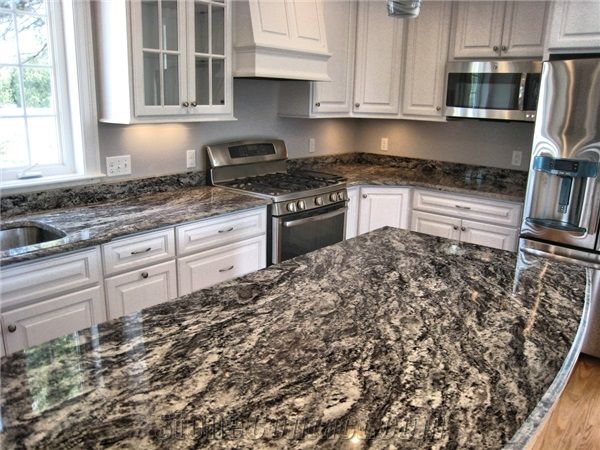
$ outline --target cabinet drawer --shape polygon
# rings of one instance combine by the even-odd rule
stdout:
[[[427,213],[419,211],[414,211],[411,220],[411,231],[417,232],[449,239],[458,240],[460,237],[461,219],[457,218]]]
[[[175,260],[166,262],[109,278],[105,280],[108,314],[109,319],[120,317],[151,306],[171,300],[177,297],[177,281]]]
[[[256,271],[266,266],[266,237],[262,235],[257,237],[183,258],[178,259],[179,287],[179,295],[184,295],[213,285],[224,281]]]
[[[105,304],[101,286],[95,287],[54,298],[28,306],[16,309],[9,312],[2,313],[2,326],[7,354],[40,344],[48,341],[91,326],[106,320]]]
[[[518,231],[516,228],[510,228],[464,220],[462,222],[461,241],[504,250],[517,251]]]
[[[5,269],[0,272],[2,284],[2,294],[1,305],[3,310],[32,301],[58,295],[74,289],[87,287],[100,282],[102,275],[99,249],[96,247],[92,249],[63,256],[24,264],[17,267]]]
[[[492,200],[456,194],[450,194],[438,192],[422,190],[416,190],[413,199],[413,208],[418,210],[487,222],[508,226],[518,226],[520,222],[522,208],[522,204]]]
[[[258,235],[266,233],[266,208],[261,208],[241,213],[205,220],[187,225],[183,225],[176,228],[177,242],[177,251],[179,256],[206,250],[212,248]]]
[[[167,260],[175,256],[174,233],[174,228],[149,233],[117,240],[103,245],[102,249],[104,264],[105,275],[109,275],[134,269]]]

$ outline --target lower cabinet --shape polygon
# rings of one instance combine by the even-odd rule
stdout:
[[[346,222],[345,239],[350,239],[354,237],[358,234],[359,203],[360,199],[360,187],[352,187],[347,189],[348,201],[348,206],[346,218]]]
[[[185,295],[221,282],[256,271],[266,266],[266,238],[264,234],[256,237],[178,259],[179,287],[179,295]]]
[[[2,328],[7,354],[15,352],[91,326],[106,320],[104,296],[100,285],[91,288],[53,298],[6,312],[1,313],[2,323]]]
[[[408,229],[411,204],[410,201],[411,188],[381,187],[363,187],[360,191],[360,202],[358,228],[358,233],[362,234],[382,227],[389,226],[404,229]]]
[[[147,267],[106,279],[105,284],[108,314],[108,318],[112,319],[135,312],[148,307],[171,300],[177,297],[177,284],[176,265],[174,260]]]

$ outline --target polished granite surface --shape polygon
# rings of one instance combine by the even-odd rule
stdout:
[[[1,222],[3,228],[15,223],[24,224],[39,223],[51,226],[67,233],[66,237],[59,240],[33,246],[0,252],[0,264],[3,266],[101,244],[119,237],[219,215],[267,205],[269,201],[227,190],[209,186],[181,188],[171,191],[126,197],[102,203],[43,211],[15,216]]]
[[[1,448],[271,448],[475,448],[480,449],[521,448],[547,411],[566,380],[578,353],[587,312],[587,273],[582,268],[396,229],[385,228],[155,307],[2,359]]]
[[[436,161],[363,153],[358,153],[350,158],[346,155],[298,159],[289,161],[293,168],[309,168],[343,176],[348,180],[348,185],[390,185],[411,186],[481,196],[499,200],[522,202],[525,196],[527,172]]]

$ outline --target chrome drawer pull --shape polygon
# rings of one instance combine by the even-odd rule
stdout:
[[[11,324],[7,326],[8,330],[8,331],[12,333],[16,331],[16,326],[15,324]]]
[[[131,252],[131,255],[134,255],[146,253],[150,251],[151,251],[151,247],[149,247],[144,250],[134,251]]]
[[[143,279],[147,279],[149,275],[148,272],[143,272],[142,271],[141,276]]]
[[[233,226],[227,229],[218,230],[218,233],[225,233],[230,232],[234,230],[234,227]]]
[[[458,205],[455,205],[456,208],[466,210],[471,210],[471,207],[466,206],[462,206],[457,204]]]
[[[219,269],[219,272],[226,272],[232,270],[234,267],[234,265],[231,265],[230,267],[223,269]]]

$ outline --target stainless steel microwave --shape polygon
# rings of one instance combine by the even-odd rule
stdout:
[[[503,120],[535,122],[535,118],[540,86],[542,61],[474,61],[452,62],[447,64],[447,89],[445,115],[451,117]]]

